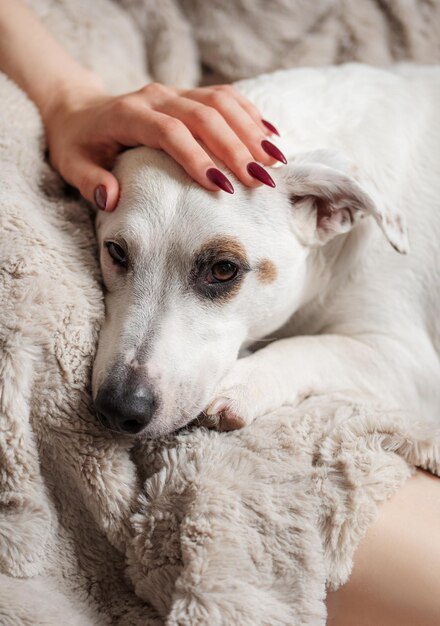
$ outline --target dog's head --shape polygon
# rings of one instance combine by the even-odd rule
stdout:
[[[397,223],[379,207],[377,202],[346,173],[328,164],[328,152],[298,158],[291,166],[276,171],[277,189],[246,189],[237,183],[235,195],[208,192],[192,182],[174,161],[162,152],[140,148],[123,154],[116,171],[122,191],[118,208],[112,214],[98,213],[97,224],[101,263],[106,290],[106,318],[101,332],[93,374],[93,393],[96,407],[104,424],[115,430],[134,434],[144,429],[151,437],[170,432],[188,423],[207,407],[217,384],[236,359],[240,349],[282,326],[302,302],[307,283],[308,259],[311,248],[324,244],[337,234],[346,233],[362,215],[372,214],[395,247],[403,248],[404,242]]]

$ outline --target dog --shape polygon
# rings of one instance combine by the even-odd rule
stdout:
[[[296,405],[308,396],[342,392],[367,397],[388,407],[402,408],[429,419],[438,419],[440,403],[440,69],[404,66],[382,70],[354,64],[330,68],[286,70],[235,85],[281,128],[288,165],[272,169],[277,188],[248,189],[235,180],[235,196],[203,190],[164,152],[141,147],[123,153],[115,170],[123,191],[115,212],[98,214],[96,222],[102,272],[106,290],[106,319],[101,330],[92,379],[94,403],[103,425],[116,432],[157,437],[181,428],[198,417],[222,431],[242,427],[281,405]]]

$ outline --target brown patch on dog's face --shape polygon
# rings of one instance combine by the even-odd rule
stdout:
[[[262,259],[264,260],[260,261],[257,267],[257,276],[261,283],[265,284],[269,284],[275,281],[277,274],[277,269],[275,265],[271,260],[267,259]]]
[[[245,250],[239,240],[233,237],[220,236],[212,239],[205,243],[197,254],[192,265],[191,276],[191,282],[199,296],[224,303],[235,297],[239,291],[245,275],[250,269],[249,264]],[[230,280],[216,281],[213,271],[217,263],[228,263],[237,268],[236,274]]]
[[[239,261],[244,266],[248,266],[247,256],[244,248],[238,239],[232,237],[220,236],[212,239],[204,244],[199,254],[204,255],[208,255],[215,258],[228,257],[232,257]]]

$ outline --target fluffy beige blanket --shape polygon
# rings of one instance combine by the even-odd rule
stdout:
[[[378,65],[407,60],[427,64],[440,62],[440,0],[269,0],[160,0],[119,0],[135,17],[145,36],[150,72],[156,80],[174,83],[184,86],[194,81],[200,73],[200,65],[217,80],[236,80],[275,70],[299,65],[315,66],[357,61]]]
[[[348,578],[357,543],[377,513],[378,505],[397,490],[417,464],[440,474],[440,435],[411,416],[392,414],[350,398],[334,397],[311,400],[297,409],[285,407],[241,431],[221,434],[198,428],[160,441],[139,441],[135,447],[99,429],[90,402],[89,377],[103,306],[91,210],[67,189],[45,161],[42,127],[35,107],[13,83],[0,74],[0,234],[0,625],[5,626],[81,626],[115,624],[122,626],[197,625],[263,626],[324,625],[326,587],[336,588]],[[38,11],[72,51],[102,74],[112,90],[127,89],[145,81],[143,37],[124,12],[108,0],[34,1]]]

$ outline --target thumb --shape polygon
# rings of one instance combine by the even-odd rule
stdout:
[[[114,210],[119,199],[119,183],[113,174],[98,165],[89,159],[81,157],[76,159],[73,168],[69,171],[69,175],[65,176],[66,180],[78,189],[84,198],[95,205],[98,209],[110,212]]]

